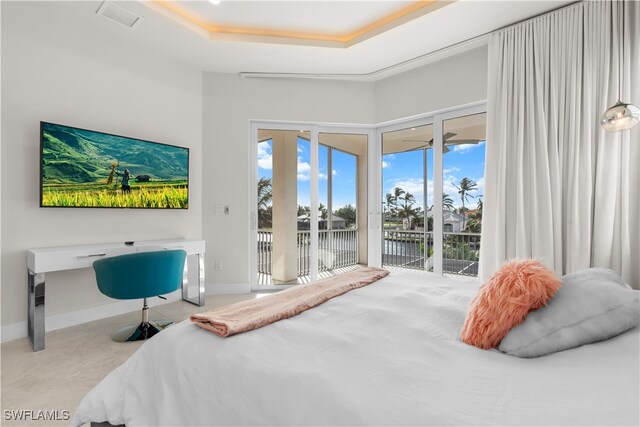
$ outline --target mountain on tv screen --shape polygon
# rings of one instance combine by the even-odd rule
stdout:
[[[41,164],[40,207],[138,208],[187,209],[188,205],[189,149],[181,147],[114,135],[45,122],[41,122]]]

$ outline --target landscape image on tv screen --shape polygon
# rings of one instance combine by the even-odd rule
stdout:
[[[188,209],[188,176],[189,154],[188,148],[174,146],[108,134],[45,122],[41,122],[41,191],[40,198],[42,207],[91,207],[114,208],[167,208]]]

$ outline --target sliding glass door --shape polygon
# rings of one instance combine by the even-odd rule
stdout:
[[[310,149],[309,131],[299,130],[258,129],[257,158],[256,208],[257,212],[257,283],[266,286],[297,283],[301,262],[309,262],[300,259],[301,223],[298,219],[300,206],[309,204],[309,196],[310,166],[308,157]]]
[[[335,131],[330,127],[320,129],[316,125],[256,124],[252,126],[251,179],[253,183],[251,198],[251,227],[250,234],[251,258],[250,274],[253,290],[271,290],[308,282],[347,271],[368,263],[367,240],[367,205],[368,183],[367,177],[369,133],[361,134]]]
[[[438,113],[431,117],[383,127],[379,130],[381,150],[380,176],[381,188],[381,264],[385,267],[395,267],[430,271],[440,274],[451,274],[477,277],[482,219],[482,196],[483,192],[486,124],[485,105]]]
[[[432,214],[433,198],[433,124],[427,124],[382,133],[382,184],[383,194],[382,203],[383,209],[382,256],[382,265],[433,271],[433,221]]]
[[[375,129],[364,126],[334,126],[314,124],[252,122],[250,149],[250,252],[249,275],[253,290],[273,290],[309,282],[365,265],[431,271],[437,274],[477,276],[482,220],[482,199],[484,180],[484,154],[486,126],[486,105],[477,104],[382,126]]]
[[[368,134],[356,134],[321,132],[319,136],[318,211],[318,269],[320,277],[325,277],[354,269],[361,265],[367,265],[367,156]]]
[[[486,112],[447,119],[443,121],[443,154],[442,158],[443,170],[443,201],[442,212],[443,230],[442,265],[443,273],[475,277],[478,275],[481,225],[482,227],[482,203],[484,179],[486,126]]]

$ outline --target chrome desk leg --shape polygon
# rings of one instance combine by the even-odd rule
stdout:
[[[34,273],[28,269],[28,335],[34,352],[45,349],[45,273]]]
[[[205,281],[204,264],[204,254],[197,254],[198,260],[198,293],[197,297],[189,298],[188,293],[188,262],[185,263],[185,269],[183,274],[182,293],[182,299],[195,305],[199,306],[203,306],[205,302],[205,286],[204,279]]]

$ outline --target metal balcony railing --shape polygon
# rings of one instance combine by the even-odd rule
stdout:
[[[396,266],[406,268],[424,270],[432,270],[433,266],[429,262],[432,252],[433,243],[432,232],[396,230],[383,230],[383,266]]]
[[[322,272],[352,266],[358,264],[359,256],[358,229],[340,230],[319,230],[318,237],[318,271]],[[273,235],[272,231],[258,230],[258,273],[272,275],[272,257]],[[298,277],[310,275],[310,250],[311,246],[310,231],[297,231],[297,269]]]
[[[258,272],[264,274],[271,275],[272,260],[271,259],[273,239],[273,233],[269,231],[258,230]]]
[[[383,230],[383,265],[422,270],[433,271],[433,233],[420,231]],[[358,230],[320,230],[318,238],[318,271],[322,272],[357,265],[359,260]],[[443,273],[471,276],[477,276],[480,245],[480,233],[460,233],[444,232],[443,237]],[[271,231],[259,230],[258,235],[258,273],[268,275],[272,275],[272,257],[273,235]],[[297,269],[298,277],[308,276],[310,272],[310,231],[297,231]]]
[[[383,265],[423,270],[433,271],[433,233],[421,231],[389,230],[383,230]],[[460,233],[444,232],[443,237],[443,273],[471,276],[477,276],[480,244],[480,233]]]
[[[470,233],[462,232],[460,233],[443,233],[443,272],[453,274],[469,276],[477,276],[478,274],[480,245],[481,233]]]

